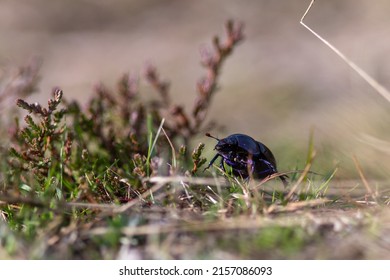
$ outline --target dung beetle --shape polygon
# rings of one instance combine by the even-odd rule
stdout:
[[[218,157],[222,157],[220,165],[225,172],[224,164],[231,166],[233,175],[241,177],[245,179],[252,177],[256,179],[263,179],[278,172],[275,158],[269,148],[262,143],[255,140],[250,136],[243,134],[234,134],[222,139],[215,137],[207,133],[205,135],[218,141],[214,149],[218,152],[215,156],[214,156],[205,170],[209,168],[215,161]],[[278,176],[286,187],[288,183],[285,175]]]

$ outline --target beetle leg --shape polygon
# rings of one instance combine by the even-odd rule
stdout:
[[[277,172],[273,165],[269,162],[267,160],[261,159],[259,160],[263,162],[263,163],[267,165],[268,169],[264,170],[261,172],[257,173],[257,175],[260,175],[266,173],[270,173],[272,174]],[[254,168],[254,165],[252,165],[252,168]],[[254,172],[254,170],[251,171]]]
[[[266,173],[269,173],[268,176],[272,174],[274,174],[278,172],[273,165],[269,162],[265,160],[261,159],[262,162],[267,165],[269,169],[265,170],[264,170],[261,172],[256,174],[258,175]],[[286,186],[287,188],[288,184],[289,184],[287,178],[289,177],[286,175],[280,175],[279,178],[282,182],[285,188]]]
[[[216,154],[209,163],[207,167],[203,169],[205,170],[202,171],[204,171],[211,167],[211,166],[220,155],[221,154]]]
[[[286,175],[283,175],[279,176],[279,177],[282,182],[285,188],[286,186],[287,188],[288,184],[289,184],[287,179],[285,179],[289,177]]]
[[[226,159],[222,158],[220,164],[220,168],[224,171],[222,172],[226,173],[225,166],[224,164],[225,160]]]
[[[278,172],[277,171],[275,168],[269,161],[263,160],[264,164],[265,162],[268,167],[269,167],[270,171],[272,171],[274,173]]]

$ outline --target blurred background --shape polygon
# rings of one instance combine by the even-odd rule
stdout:
[[[205,74],[200,64],[199,48],[210,45],[213,35],[222,34],[225,21],[231,18],[245,23],[245,39],[227,60],[219,81],[220,89],[214,97],[208,118],[224,126],[226,130],[211,132],[220,137],[239,132],[248,134],[269,146],[276,156],[281,171],[297,168],[302,169],[306,160],[310,131],[314,128],[314,142],[317,152],[314,171],[329,173],[338,167],[337,178],[359,178],[351,156],[356,155],[369,179],[389,179],[390,169],[390,133],[389,126],[390,104],[368,85],[338,57],[298,22],[311,0],[274,1],[270,0],[201,0],[195,1],[169,0],[163,1],[105,0],[0,0],[0,75],[6,75],[37,56],[43,60],[39,93],[31,101],[46,102],[54,86],[60,86],[68,98],[72,97],[86,103],[94,86],[100,81],[112,88],[124,72],[140,74],[146,62],[155,64],[161,76],[171,81],[171,94],[176,102],[185,106],[189,112],[196,97],[196,81]],[[368,1],[362,0],[317,0],[305,22],[390,90],[390,2],[385,0]],[[194,142],[205,142],[207,151],[210,155],[216,142],[201,135]],[[146,97],[157,94],[144,83],[141,93]]]

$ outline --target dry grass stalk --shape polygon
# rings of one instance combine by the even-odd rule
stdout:
[[[358,74],[370,85],[383,97],[390,103],[390,92],[366,72],[346,56],[343,53],[322,37],[307,25],[303,22],[306,16],[314,4],[315,0],[312,0],[300,21],[301,25],[302,25],[320,40],[334,52],[349,66]]]
[[[372,197],[373,201],[374,200],[376,204],[377,202],[377,194],[373,191],[368,182],[364,174],[362,169],[356,156],[353,156],[353,160],[355,164],[357,171],[358,169],[359,175],[367,191],[368,195]]]
[[[304,208],[311,207],[322,206],[327,203],[332,202],[332,200],[321,198],[319,199],[313,199],[306,201],[289,202],[287,205],[283,206],[284,205],[279,205],[273,204],[265,210],[267,214],[276,213],[288,212],[292,212],[303,209]]]

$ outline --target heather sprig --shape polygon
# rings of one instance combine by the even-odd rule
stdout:
[[[147,64],[141,76],[125,74],[119,79],[116,89],[111,89],[100,83],[94,87],[93,95],[86,105],[80,105],[77,101],[69,100],[60,88],[55,88],[46,106],[36,103],[29,103],[23,98],[25,89],[21,90],[17,105],[28,113],[24,118],[25,126],[21,128],[17,120],[13,135],[13,145],[10,149],[12,172],[19,175],[11,179],[34,187],[35,183],[30,177],[32,173],[41,190],[45,190],[55,182],[62,193],[57,196],[72,201],[123,201],[129,198],[128,193],[151,187],[146,183],[145,178],[163,173],[181,175],[196,175],[200,166],[204,164],[206,160],[202,155],[204,144],[199,144],[192,154],[187,154],[192,137],[200,132],[205,117],[198,117],[210,107],[211,95],[215,92],[218,76],[223,62],[242,38],[242,25],[229,21],[226,25],[226,41],[222,44],[217,36],[213,40],[214,52],[206,59],[202,51],[202,63],[207,69],[206,79],[213,85],[206,90],[202,91],[194,106],[194,114],[188,114],[185,107],[176,103],[170,92],[170,82],[162,78],[155,65]],[[140,79],[145,79],[158,94],[152,102],[145,102],[140,94],[139,85]],[[164,137],[156,129],[164,122]],[[29,77],[30,89],[36,86],[35,79]],[[151,148],[150,139],[155,139]],[[125,179],[126,184],[117,184]],[[176,166],[180,161],[180,169]]]

